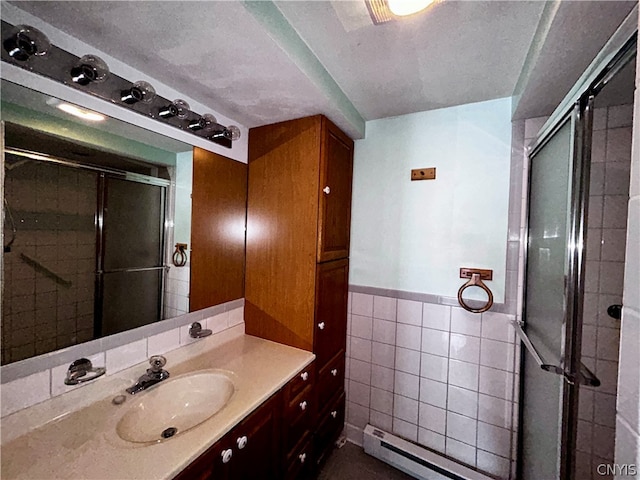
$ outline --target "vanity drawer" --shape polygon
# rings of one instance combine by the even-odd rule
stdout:
[[[342,349],[338,354],[331,359],[320,371],[318,377],[318,404],[322,410],[337,393],[344,389],[345,359],[345,353]]]
[[[306,434],[312,430],[316,417],[316,404],[312,386],[308,386],[290,401],[285,407],[285,443],[286,451],[289,452]]]
[[[287,384],[288,394],[290,398],[295,396],[299,394],[303,389],[310,385],[314,385],[315,381],[315,362],[313,362],[299,373]]]
[[[300,442],[288,457],[285,473],[285,480],[300,480],[313,478],[314,468],[315,461],[313,449],[313,442],[310,434]]]
[[[335,398],[319,419],[319,425],[314,438],[315,450],[317,457],[317,463],[321,465],[328,453],[332,451],[333,445],[344,428],[345,414],[345,394],[343,392]]]

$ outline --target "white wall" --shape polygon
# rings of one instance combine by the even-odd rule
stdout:
[[[631,181],[628,214],[623,302],[623,308],[618,378],[618,390],[616,424],[616,443],[615,462],[620,465],[635,464],[640,471],[640,351],[638,347],[640,343],[640,97],[636,92],[635,100],[631,168]],[[636,69],[636,89],[640,81],[640,60]],[[621,475],[615,478],[626,478]]]
[[[460,266],[494,269],[494,280],[488,283],[497,302],[504,301],[511,142],[511,98],[496,100],[366,122],[366,139],[356,141],[355,145],[350,264],[350,284],[454,297],[463,282],[459,277]],[[410,169],[436,166],[437,178],[431,181],[410,181]]]
[[[193,168],[193,151],[181,152],[176,155],[176,196],[175,207],[174,230],[174,243],[187,243],[190,247],[191,231],[191,223],[192,205],[191,201]]]

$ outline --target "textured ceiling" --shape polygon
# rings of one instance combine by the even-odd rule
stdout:
[[[43,19],[50,24],[178,90],[248,127],[317,113],[326,100],[316,89],[312,83],[289,59],[285,52],[275,44],[240,2],[116,1],[64,1],[28,2],[13,2],[17,7]]]
[[[421,14],[374,27],[362,1],[264,1],[254,2],[224,1],[18,1],[10,3],[84,42],[112,56],[248,127],[319,113],[326,114],[356,138],[361,137],[366,120],[510,96],[515,90],[547,1],[443,0]],[[563,2],[549,32],[540,40],[543,46],[527,78],[527,86],[518,106],[520,118],[550,114],[629,10],[634,2]]]
[[[433,6],[423,14],[376,26],[371,23],[364,2],[301,2],[281,1],[276,4],[300,35],[304,39],[364,117],[368,120],[510,96],[513,91],[545,3],[538,1],[444,1]]]
[[[529,118],[549,115],[562,100],[617,28],[637,3],[636,1],[562,1],[554,18],[552,27],[545,39],[539,55],[531,73],[531,77],[514,113],[514,118]]]

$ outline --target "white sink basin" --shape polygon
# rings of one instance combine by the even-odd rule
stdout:
[[[140,398],[133,398],[134,404],[130,406],[116,426],[117,433],[123,439],[130,442],[141,443],[159,442],[194,428],[220,411],[230,400],[235,390],[234,382],[224,373],[214,371],[200,371],[164,381],[142,394]]]

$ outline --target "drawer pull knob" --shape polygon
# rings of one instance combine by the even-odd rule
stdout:
[[[309,373],[308,372],[304,372],[300,374],[302,381],[307,381],[309,377]]]
[[[301,453],[303,454],[298,455],[298,457],[300,461],[300,463],[304,464],[306,459],[306,453]]]
[[[326,186],[323,188],[323,192],[328,195],[328,193],[329,195],[331,190],[329,186]]]
[[[324,330],[325,326],[325,322],[321,322],[318,324],[318,328],[321,330]]]
[[[307,407],[307,403],[306,401],[302,401],[299,405],[301,410],[304,411],[305,411]]]
[[[226,449],[228,450],[224,450],[221,454],[222,460],[222,462],[226,464],[227,463],[231,460],[232,456],[232,450],[230,449]]]
[[[246,447],[248,440],[249,439],[245,436],[242,436],[238,438],[236,442],[239,449],[242,449]]]
[[[332,369],[331,372],[330,372],[332,376],[336,377],[338,373],[338,369]]]
[[[338,412],[334,410],[334,411],[331,412],[331,415],[334,419],[338,417],[337,416]]]

